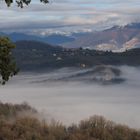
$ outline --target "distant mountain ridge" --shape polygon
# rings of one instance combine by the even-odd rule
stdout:
[[[29,41],[33,40],[34,41],[38,41],[54,45],[60,45],[66,48],[85,48],[101,50],[107,51],[105,50],[120,51],[118,52],[124,51],[129,49],[138,48],[140,47],[140,23],[132,23],[125,26],[115,26],[111,28],[101,31],[91,32],[87,32],[73,33],[68,35],[64,34],[55,34],[57,33],[41,36],[43,35],[34,35],[22,33],[16,33],[16,32],[8,34],[2,33],[0,33],[0,35],[7,36],[9,36],[13,42],[25,40]]]
[[[90,35],[80,37],[77,39],[75,41],[64,44],[63,46],[67,48],[72,48],[70,47],[77,48],[81,47],[83,48],[87,48],[101,50],[106,50],[123,51],[129,49],[135,48],[140,46],[140,23],[134,23],[124,26],[115,26],[109,29],[106,29],[106,30],[93,33],[89,34]]]
[[[60,34],[53,34],[44,36],[38,35],[32,35],[23,33],[19,33],[15,32],[9,34],[3,33],[1,31],[0,35],[4,36],[8,36],[13,42],[25,40],[29,41],[34,40],[34,41],[38,41],[51,44],[53,45],[57,45],[62,44],[68,42],[74,41],[76,39],[72,36],[68,36]]]

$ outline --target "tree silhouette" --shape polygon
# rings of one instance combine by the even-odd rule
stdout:
[[[16,2],[18,7],[19,7],[23,8],[25,4],[26,5],[29,5],[30,4],[32,0],[5,0],[5,4],[6,3],[8,7],[14,2]],[[45,4],[49,3],[49,0],[40,0],[40,2],[45,3]]]

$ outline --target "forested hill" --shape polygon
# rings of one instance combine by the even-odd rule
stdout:
[[[13,52],[13,54],[16,59],[18,66],[21,70],[43,70],[52,68],[71,67],[91,67],[95,65],[123,65],[140,66],[140,50],[139,48],[131,50],[125,52],[115,53],[111,52],[106,52],[94,50],[84,49],[80,48],[76,49],[67,49],[57,46],[51,46],[51,45],[35,41],[18,41],[20,42],[16,42],[16,48]]]

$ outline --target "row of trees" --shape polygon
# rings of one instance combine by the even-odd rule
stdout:
[[[78,125],[74,124],[70,126],[65,126],[58,122],[53,121],[49,123],[43,120],[43,121],[32,115],[28,112],[33,112],[34,114],[34,109],[33,109],[29,106],[27,104],[19,105],[6,104],[0,103],[0,140],[140,140],[140,131],[134,129],[130,129],[129,127],[123,125],[117,124],[111,121],[106,120],[104,117],[98,116],[94,116],[86,120],[81,121]],[[21,115],[19,114],[24,114],[23,113],[27,115]]]

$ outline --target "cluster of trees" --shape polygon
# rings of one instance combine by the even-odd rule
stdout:
[[[31,0],[5,0],[5,4],[6,3],[8,7],[14,2],[16,2],[18,6],[19,7],[23,8],[24,4],[27,5],[29,5],[31,2]],[[48,0],[41,0],[39,1],[44,3],[45,3],[45,4],[49,2]]]
[[[27,104],[19,105],[6,104],[0,103],[0,140],[140,140],[140,131],[134,129],[130,129],[129,127],[123,125],[115,124],[114,122],[106,120],[104,117],[98,116],[94,116],[86,120],[81,121],[78,125],[73,124],[73,125],[67,127],[58,122],[52,121],[52,123],[48,123],[44,120],[40,121],[37,117],[29,116],[21,116],[21,114],[18,118],[17,116],[21,111],[25,111],[25,112],[30,110],[34,112],[34,109],[33,109],[29,106]]]
[[[1,118],[6,119],[14,118],[18,117],[20,111],[21,112],[29,112],[33,114],[36,114],[37,113],[36,109],[35,109],[30,106],[25,102],[25,103],[18,105],[20,104],[13,104],[15,105],[8,103],[2,104],[4,103],[0,102],[0,119],[3,119]]]
[[[15,45],[11,42],[9,38],[5,37],[0,37],[0,84],[5,84],[5,81],[6,83],[9,79],[9,77],[11,77],[16,74],[17,74],[18,70],[16,66],[16,64],[13,58],[12,57],[12,49],[15,48]]]

